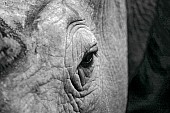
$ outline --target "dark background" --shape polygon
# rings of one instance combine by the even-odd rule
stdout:
[[[128,12],[127,16],[128,27],[127,25],[128,31],[128,50],[129,78],[128,101],[127,109],[127,113],[170,113],[170,55],[170,0],[127,0],[127,12]]]

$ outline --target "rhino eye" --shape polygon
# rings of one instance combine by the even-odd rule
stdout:
[[[85,53],[81,63],[79,64],[83,67],[86,68],[91,67],[94,61],[93,62],[94,58],[95,57],[99,56],[97,54],[98,50],[97,43],[95,43],[90,49],[90,50]]]
[[[96,49],[91,49],[93,50],[86,53],[85,54],[80,64],[80,66],[82,66],[84,68],[88,68],[92,66],[94,62],[94,57],[97,57],[98,56],[97,51],[98,53],[98,48],[94,48]]]
[[[85,68],[90,67],[93,63],[93,61],[94,53],[90,53],[86,55],[85,56],[82,61],[80,65]]]

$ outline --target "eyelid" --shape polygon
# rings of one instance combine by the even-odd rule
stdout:
[[[96,42],[89,50],[88,52],[87,50],[87,54],[95,53],[96,54],[98,50],[98,47]]]

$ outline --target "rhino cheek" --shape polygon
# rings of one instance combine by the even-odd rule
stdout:
[[[24,113],[37,112],[60,112],[65,111],[63,112],[74,111],[80,111],[89,110],[93,108],[89,108],[89,103],[95,103],[94,99],[96,96],[90,94],[95,91],[95,86],[92,80],[87,82],[86,78],[86,83],[83,88],[79,84],[82,80],[78,77],[81,72],[73,73],[79,63],[76,63],[76,60],[70,64],[70,68],[65,66],[64,61],[65,63],[64,54],[65,48],[63,46],[65,42],[65,38],[61,38],[64,40],[60,40],[60,46],[57,40],[64,35],[58,35],[58,37],[54,36],[49,37],[46,33],[41,33],[36,34],[32,35],[33,42],[29,41],[29,43],[35,43],[38,45],[35,47],[31,47],[31,45],[27,54],[27,59],[25,63],[21,65],[23,68],[23,70],[9,74],[2,87],[2,94],[4,97],[3,101],[9,103],[9,105],[7,104],[5,105],[10,107],[13,111]],[[80,57],[79,61],[80,63],[82,59]],[[80,86],[79,89],[74,86]],[[74,51],[70,51],[69,50],[70,54]],[[80,76],[84,76],[82,73]],[[70,76],[74,74],[76,76]],[[85,101],[82,101],[84,97]],[[82,53],[83,52],[77,52]],[[41,41],[40,39],[41,36]],[[71,56],[73,55],[68,55]],[[79,56],[81,55],[76,55]],[[72,59],[74,58],[69,58]],[[6,104],[1,104],[4,105]]]
[[[23,67],[21,71],[11,73],[5,81],[2,86],[2,94],[4,97],[3,101],[7,103],[12,110],[20,113],[32,113],[36,112],[41,113],[51,112],[49,113],[60,112],[77,112],[94,111],[95,107],[97,103],[98,105],[101,92],[100,84],[102,79],[99,73],[99,64],[95,63],[95,66],[90,76],[87,75],[82,68],[77,68],[82,60],[84,53],[95,40],[93,35],[89,29],[83,28],[76,30],[76,32],[73,36],[73,40],[71,40],[70,48],[67,49],[66,38],[66,32],[62,29],[57,26],[52,25],[42,31],[33,33],[31,38],[26,39],[25,42],[28,47],[28,51],[27,55],[26,62],[22,63],[19,68]],[[95,62],[98,62],[96,57]]]

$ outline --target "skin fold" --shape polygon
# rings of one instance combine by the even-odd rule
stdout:
[[[113,49],[115,46],[120,46],[113,41],[118,40],[123,41],[120,43],[125,43],[124,35],[120,36],[118,39],[110,37],[112,32],[108,31],[110,34],[104,37],[103,38],[110,38],[112,42],[114,42],[113,46],[107,47],[107,43],[103,41],[101,34],[96,32],[102,27],[97,25],[97,19],[95,15],[96,11],[95,7],[98,7],[93,0],[90,7],[90,2],[78,0],[51,0],[39,1],[39,0],[27,2],[26,1],[22,2],[18,0],[14,1],[8,0],[0,1],[1,8],[0,13],[1,24],[6,26],[0,26],[1,30],[0,41],[0,66],[2,67],[0,71],[0,112],[5,113],[114,113],[121,113],[125,111],[126,104],[127,74],[126,65],[122,64],[126,62],[126,49],[119,50]],[[112,63],[113,60],[111,54],[116,62]],[[103,31],[100,33],[106,33],[107,31]],[[12,53],[7,52],[12,49]],[[104,30],[112,30],[108,28]],[[121,28],[124,30],[125,26]],[[120,64],[118,61],[121,59]],[[11,31],[13,33],[9,35]],[[8,53],[4,55],[3,53]]]

